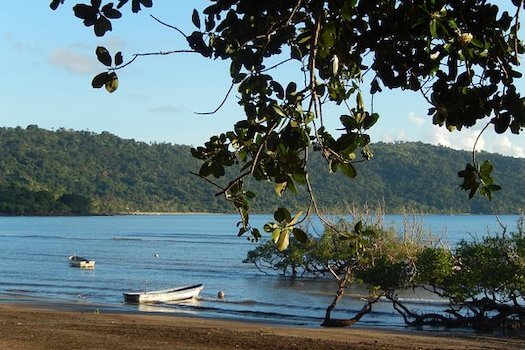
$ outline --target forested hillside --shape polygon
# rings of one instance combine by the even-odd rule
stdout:
[[[219,212],[232,211],[233,207],[215,195],[216,188],[191,174],[199,170],[199,161],[191,157],[190,147],[164,143],[152,144],[123,139],[106,132],[99,134],[83,131],[60,130],[50,131],[31,126],[27,128],[0,128],[0,214],[66,214],[134,212]],[[421,143],[402,143],[390,144],[381,143],[373,145],[374,157],[370,162],[357,164],[358,176],[352,180],[337,174],[328,174],[319,154],[314,152],[315,160],[311,175],[317,199],[325,210],[344,210],[348,205],[368,203],[371,207],[383,202],[388,212],[400,212],[405,209],[425,212],[458,213],[520,213],[525,207],[525,188],[520,184],[525,171],[525,160],[491,154],[480,154],[480,157],[491,159],[495,167],[494,178],[503,188],[490,203],[485,197],[468,200],[468,194],[460,190],[457,173],[469,158],[469,153]],[[279,203],[271,187],[257,183],[251,184],[257,195],[253,204],[254,211],[271,213]],[[306,197],[304,188],[296,197],[287,193],[284,197],[287,206],[299,210]]]

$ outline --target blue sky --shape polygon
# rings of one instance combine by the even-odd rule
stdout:
[[[49,0],[21,0],[17,1],[2,1],[0,5],[0,68],[1,89],[0,126],[13,127],[34,124],[47,129],[63,128],[96,132],[108,131],[121,137],[148,142],[166,142],[199,146],[212,135],[229,130],[235,121],[243,116],[233,95],[219,112],[211,116],[200,116],[194,113],[215,110],[229,87],[228,65],[220,61],[210,61],[193,54],[184,54],[141,58],[119,74],[121,87],[113,94],[91,88],[91,78],[105,69],[96,59],[94,52],[96,46],[103,45],[113,52],[122,50],[125,62],[135,53],[166,51],[186,48],[184,39],[175,31],[160,25],[149,17],[149,13],[189,33],[194,29],[190,19],[192,8],[203,8],[208,1],[156,0],[152,9],[133,15],[128,7],[124,9],[124,17],[114,22],[113,31],[99,39],[73,15],[71,8],[78,0],[69,0],[55,12],[49,9]],[[428,106],[419,94],[408,92],[386,92],[375,98],[374,109],[382,116],[371,133],[372,141],[420,141],[447,146],[458,149],[471,149],[481,125],[466,131],[451,133],[443,128],[433,126],[427,112]],[[507,155],[525,157],[525,137],[508,134],[501,136],[489,129],[478,144],[482,149]],[[335,125],[341,111],[329,110]],[[518,84],[520,92],[525,95],[525,81],[522,77]]]

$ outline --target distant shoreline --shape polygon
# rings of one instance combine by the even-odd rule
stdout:
[[[190,211],[186,212],[185,211],[179,212],[158,212],[154,211],[150,212],[133,211],[131,212],[97,213],[73,214],[44,214],[40,213],[20,215],[0,213],[0,217],[78,217],[101,216],[158,216],[181,215],[238,215],[238,213],[234,211],[220,212]],[[432,215],[455,216],[494,216],[517,215],[515,216],[524,215],[521,213],[468,213],[425,213],[387,212],[383,215],[397,215],[418,216],[423,215],[428,216]],[[349,211],[347,214],[337,213],[322,213],[322,215],[331,215],[338,216],[352,215]],[[265,212],[252,212],[251,215],[273,215],[273,213]]]

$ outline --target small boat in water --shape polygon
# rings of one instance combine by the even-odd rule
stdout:
[[[202,284],[195,284],[197,285],[186,286],[169,289],[141,292],[127,292],[123,293],[125,302],[130,303],[157,302],[161,302],[183,300],[191,299],[197,297],[202,289],[204,288]]]
[[[75,255],[73,255],[69,257],[70,266],[74,267],[91,269],[95,268],[95,261],[87,258]]]

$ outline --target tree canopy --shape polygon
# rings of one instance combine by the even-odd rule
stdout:
[[[373,158],[368,132],[381,116],[374,112],[374,104],[364,105],[363,94],[378,95],[385,89],[400,89],[420,92],[429,105],[428,113],[434,123],[452,131],[470,127],[478,123],[494,128],[497,133],[520,133],[525,125],[525,100],[513,83],[522,75],[518,70],[520,56],[525,50],[524,43],[519,40],[520,12],[525,6],[524,0],[512,0],[514,12],[501,11],[496,4],[483,0],[292,0],[288,1],[210,0],[208,8],[188,15],[196,29],[191,33],[182,33],[175,24],[161,23],[176,30],[186,38],[188,47],[169,52],[195,52],[207,58],[226,60],[230,65],[231,91],[235,89],[244,115],[229,131],[213,136],[203,146],[192,149],[193,156],[203,161],[198,175],[217,187],[219,192],[239,210],[242,220],[241,234],[249,232],[257,239],[261,233],[248,225],[249,202],[256,194],[244,185],[247,177],[272,183],[278,197],[287,191],[296,192],[298,186],[304,186],[309,194],[305,209],[307,213],[319,210],[307,166],[314,152],[321,152],[331,172],[339,171],[351,179],[357,175],[355,164]],[[152,0],[119,0],[117,4],[100,0],[92,0],[87,4],[74,4],[74,14],[99,37],[112,30],[113,21],[122,16],[121,9],[130,5],[133,14],[153,6]],[[458,174],[470,198],[479,193],[490,198],[500,187],[493,182],[491,162],[477,160],[474,144],[472,158]],[[111,53],[104,47],[97,47],[94,54],[107,69],[93,78],[92,86],[114,92],[118,86],[118,70],[127,66],[143,54],[135,54],[126,62],[121,52]],[[297,234],[296,238],[304,238],[303,234],[293,230],[295,219],[278,210],[275,216],[283,220],[273,226],[282,235]],[[342,106],[346,111],[339,116],[340,130],[329,130],[323,121],[333,117],[324,113],[329,105]],[[276,68],[286,65],[292,73],[284,77],[274,74]],[[50,5],[56,10],[65,0],[53,0]],[[234,176],[225,169],[239,164]],[[287,242],[289,237],[277,237],[278,242]]]
[[[245,263],[253,263],[261,271],[274,270],[295,279],[306,276],[318,278],[328,275],[335,277],[338,287],[334,300],[327,308],[322,326],[350,326],[372,311],[373,305],[383,297],[392,303],[393,308],[404,320],[407,325],[419,327],[429,325],[445,327],[470,327],[478,331],[509,330],[523,330],[525,310],[524,297],[525,287],[524,268],[525,250],[524,217],[518,219],[515,231],[507,231],[507,227],[501,226],[500,232],[490,233],[468,241],[463,239],[454,247],[445,246],[439,238],[426,232],[416,218],[405,223],[401,235],[392,227],[385,226],[381,213],[368,214],[353,211],[353,223],[342,219],[334,224],[344,236],[327,227],[320,237],[312,237],[307,244],[298,244],[293,238],[285,251],[279,251],[276,246],[268,242],[248,252]],[[369,291],[360,298],[364,305],[351,319],[332,319],[332,313],[350,286],[361,286]],[[430,295],[441,302],[429,308],[414,306],[406,296],[409,291],[415,295]]]

